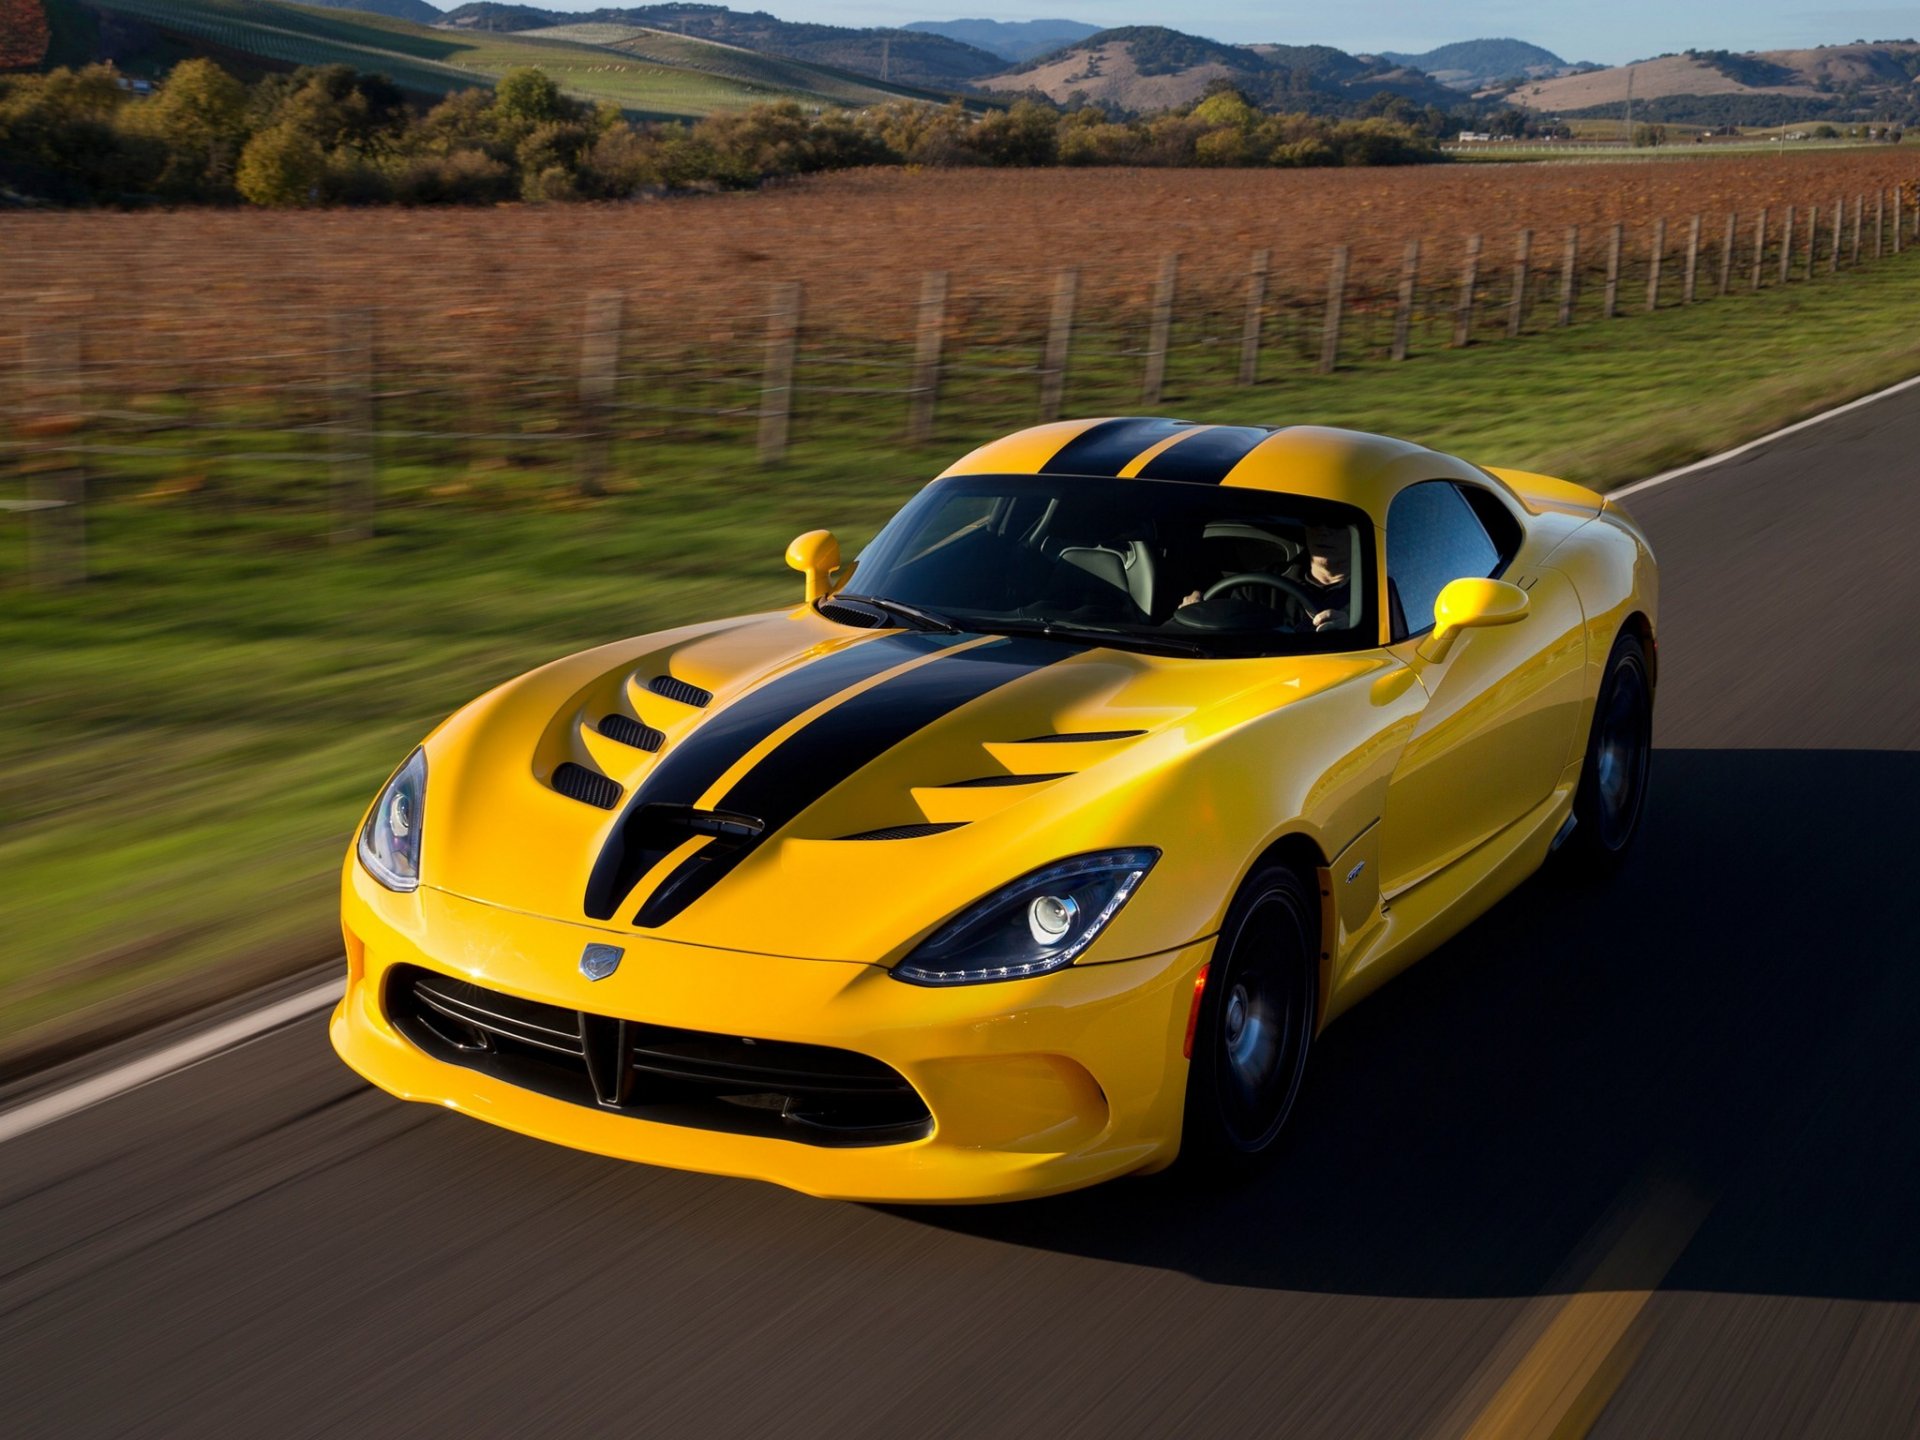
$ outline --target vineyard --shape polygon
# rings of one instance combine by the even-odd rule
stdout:
[[[37,65],[44,59],[51,39],[48,18],[42,0],[0,0],[0,72]]]
[[[265,0],[89,0],[96,8],[137,18],[158,29],[282,65],[348,64],[362,71],[384,74],[407,89],[431,95],[488,83],[517,66],[538,66],[576,97],[615,103],[637,117],[689,118],[783,98],[836,103],[872,103],[904,92],[874,83],[855,84],[839,73],[795,62],[738,63],[729,48],[692,41],[641,54],[574,39],[433,28],[365,12],[314,8]]]

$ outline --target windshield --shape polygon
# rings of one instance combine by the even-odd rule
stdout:
[[[949,623],[970,631],[1074,630],[1111,638],[1107,643],[1201,655],[1289,654],[1371,648],[1379,643],[1371,579],[1372,527],[1362,511],[1337,503],[1254,489],[1129,479],[1027,475],[953,477],[932,483],[892,519],[862,555],[841,599],[889,602],[902,608],[892,618]]]

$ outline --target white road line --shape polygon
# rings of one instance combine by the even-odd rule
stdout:
[[[1914,377],[1871,394],[1810,417],[1730,450],[1607,492],[1608,498],[1621,499],[1648,490],[1740,457],[1789,436],[1910,389],[1920,386],[1920,377]]]
[[[0,1144],[20,1136],[263,1035],[273,1029],[335,1005],[344,992],[344,979],[336,979],[222,1024],[150,1054],[0,1114]]]
[[[344,981],[332,981],[214,1028],[108,1072],[0,1114],[0,1144],[257,1037],[277,1027],[337,1003],[344,989]],[[1610,498],[1621,499],[1727,462],[1818,424],[1920,386],[1920,377],[1914,377],[1781,429],[1730,450],[1608,492]]]

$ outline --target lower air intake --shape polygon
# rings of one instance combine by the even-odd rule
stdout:
[[[666,1124],[780,1138],[827,1147],[871,1146],[916,1140],[932,1132],[928,1107],[902,1075],[875,1058],[837,1048],[741,1037],[627,1021],[523,999],[406,964],[388,972],[385,993],[387,1015],[403,1035],[427,1054],[563,1101]]]
[[[844,836],[837,838],[848,841],[885,841],[918,838],[944,832],[961,827],[965,822],[923,822],[892,826]]]

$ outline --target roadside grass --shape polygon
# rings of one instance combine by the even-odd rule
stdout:
[[[612,496],[579,500],[565,465],[546,465],[471,487],[471,457],[414,448],[384,469],[376,538],[360,545],[330,546],[323,498],[314,487],[280,486],[272,503],[243,503],[229,490],[141,494],[137,459],[126,460],[89,515],[91,580],[60,592],[28,589],[21,517],[0,513],[0,1029],[0,1056],[86,1021],[131,994],[166,996],[184,981],[326,957],[334,948],[333,885],[355,821],[380,781],[432,724],[473,695],[545,659],[627,634],[794,602],[800,582],[781,562],[785,543],[800,530],[830,525],[852,554],[919,482],[983,439],[1031,420],[1032,380],[1019,374],[944,396],[937,443],[914,451],[898,443],[903,407],[858,396],[826,397],[798,418],[790,463],[763,474],[746,426],[705,440],[625,442]],[[1276,352],[1259,386],[1232,387],[1233,337],[1177,329],[1164,411],[1206,421],[1338,424],[1402,435],[1487,463],[1535,469],[1604,487],[1716,451],[1920,371],[1920,336],[1912,325],[1920,268],[1913,252],[1843,276],[1508,341],[1360,363],[1326,378]],[[1121,338],[1075,353],[1069,414],[1136,413],[1139,366]]]

